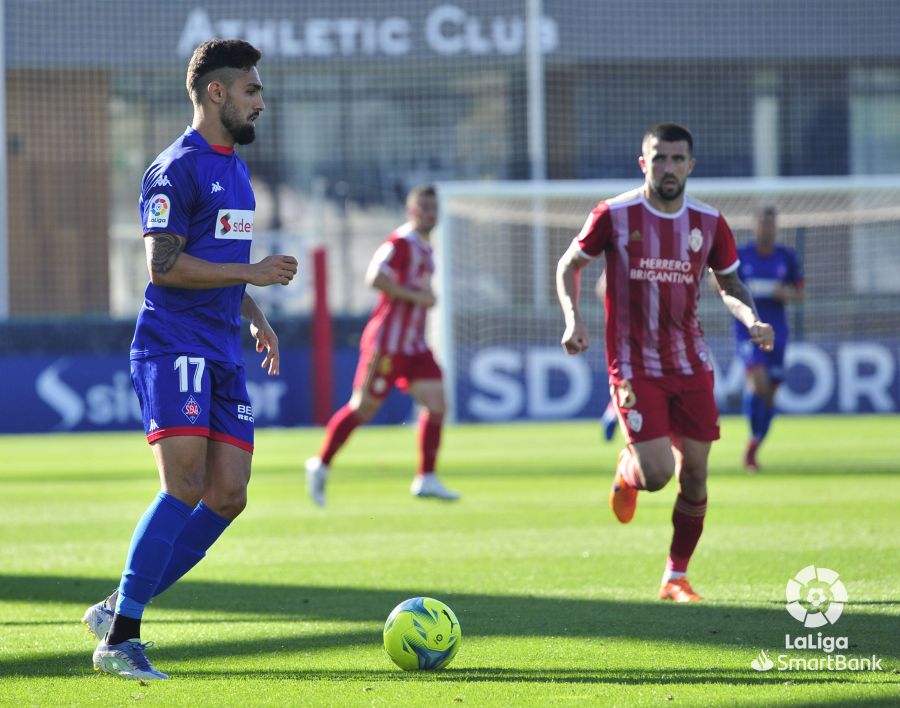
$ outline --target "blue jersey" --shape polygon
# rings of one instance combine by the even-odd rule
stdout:
[[[801,286],[803,279],[802,267],[795,250],[782,245],[776,245],[773,252],[767,255],[758,254],[755,242],[742,245],[738,250],[740,262],[738,274],[753,296],[761,321],[771,324],[776,333],[776,345],[783,345],[787,337],[788,327],[784,303],[774,298],[774,294],[777,286],[782,285]],[[735,320],[735,331],[738,341],[750,339],[746,326]]]
[[[213,149],[199,133],[189,127],[184,134],[158,156],[143,176],[139,208],[145,237],[155,234],[170,233],[186,237],[185,253],[207,261],[222,263],[249,263],[255,205],[255,199],[246,165],[233,151],[224,154]],[[162,354],[187,353],[219,361],[241,363],[241,305],[246,285],[207,289],[188,289],[158,286],[148,283],[144,303],[138,316],[131,352],[131,359],[141,359]]]

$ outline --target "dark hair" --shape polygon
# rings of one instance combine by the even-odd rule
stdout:
[[[650,138],[655,138],[661,141],[672,142],[685,141],[688,145],[689,153],[693,153],[693,138],[691,132],[685,127],[679,124],[670,122],[663,122],[655,125],[648,129],[643,137],[642,144]]]
[[[436,198],[437,196],[436,188],[430,184],[421,184],[412,188],[408,193],[406,203],[410,204],[416,201],[423,196],[427,196]]]
[[[188,66],[186,81],[186,87],[189,95],[194,102],[199,103],[201,95],[201,80],[213,72],[230,69],[248,70],[255,66],[261,58],[261,53],[256,47],[245,41],[237,39],[224,40],[216,39],[202,43],[194,50]],[[227,76],[223,73],[219,76],[209,78],[217,78],[227,85],[233,81],[233,76]]]

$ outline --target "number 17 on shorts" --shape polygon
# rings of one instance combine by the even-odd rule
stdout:
[[[243,367],[232,363],[207,360],[203,357],[178,354],[131,360],[132,381],[140,402],[145,431],[149,442],[166,437],[184,435],[201,436],[232,443],[252,451],[253,439],[253,412],[247,391]]]

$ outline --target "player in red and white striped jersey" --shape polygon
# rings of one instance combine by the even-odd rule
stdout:
[[[425,340],[426,312],[436,303],[430,281],[434,270],[430,235],[437,221],[437,196],[433,186],[423,185],[413,189],[407,197],[406,210],[409,221],[393,231],[375,253],[366,276],[367,285],[380,291],[380,297],[361,338],[359,360],[350,401],[333,415],[326,426],[326,436],[319,455],[306,461],[307,489],[316,505],[324,506],[325,487],[331,461],[356,427],[370,420],[376,413],[394,384],[409,393],[423,408],[418,430],[419,468],[410,491],[415,496],[455,500],[460,496],[445,487],[434,473],[445,411],[445,396],[441,371]]]
[[[611,199],[601,200],[557,266],[557,291],[567,324],[561,343],[569,355],[588,350],[590,340],[578,309],[579,270],[597,256],[605,256],[606,288],[606,348],[611,393],[628,443],[619,455],[610,502],[617,519],[627,524],[634,515],[638,490],[657,491],[675,475],[680,487],[673,514],[674,535],[659,597],[682,602],[700,600],[686,579],[687,565],[701,535],[707,500],[707,461],[712,441],[719,438],[718,412],[713,392],[712,362],[696,312],[700,289],[707,268],[713,270],[727,308],[747,327],[751,341],[768,351],[774,343],[772,327],[760,321],[752,297],[737,275],[739,262],[732,232],[720,212],[684,194],[685,183],[694,166],[692,136],[685,127],[672,123],[660,123],[644,134],[639,164],[646,178],[642,186]]]

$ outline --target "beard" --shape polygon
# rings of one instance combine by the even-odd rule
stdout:
[[[226,100],[221,113],[221,122],[237,144],[242,145],[246,145],[252,143],[255,139],[255,125],[250,121],[243,121],[234,107],[230,100]]]
[[[661,181],[657,183],[651,183],[652,192],[660,199],[664,201],[673,201],[679,198],[682,194],[685,187],[685,183],[678,183],[676,178],[674,183]]]

